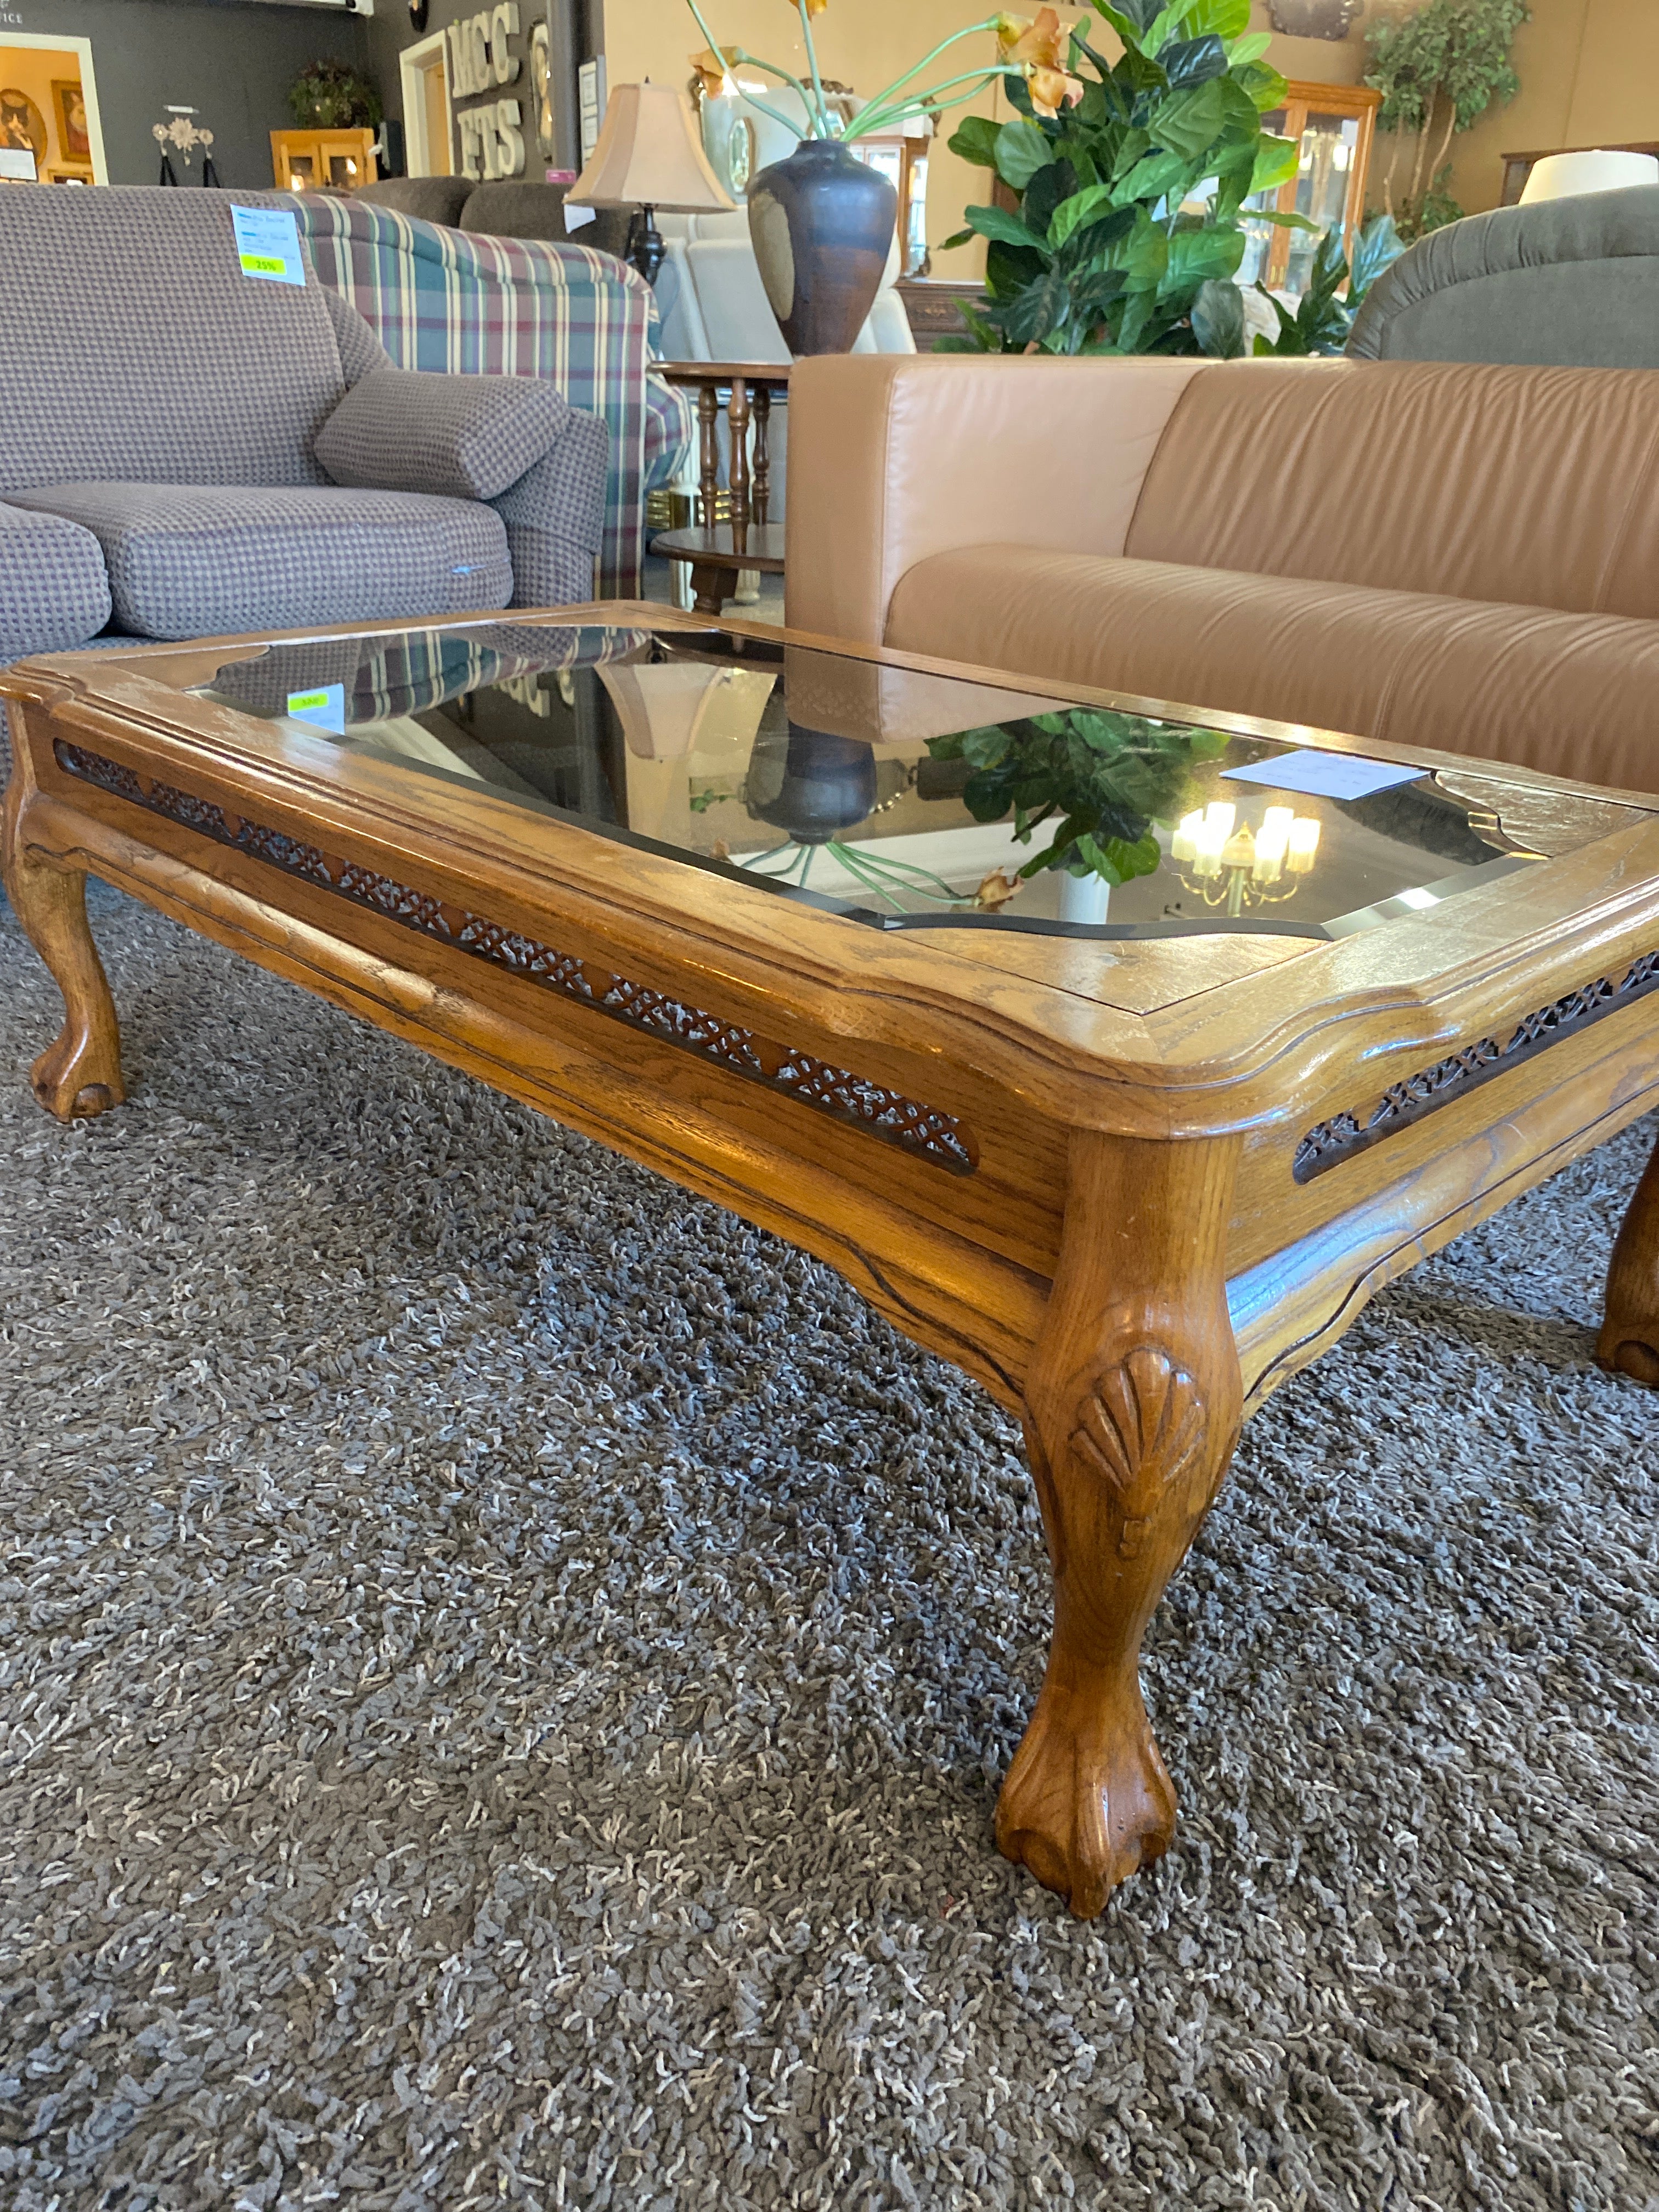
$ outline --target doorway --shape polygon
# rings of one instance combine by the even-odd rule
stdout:
[[[407,173],[410,176],[446,176],[452,173],[450,109],[446,38],[441,32],[406,49],[399,57],[405,131]]]
[[[0,40],[0,182],[88,185],[108,182],[89,39],[11,32]]]

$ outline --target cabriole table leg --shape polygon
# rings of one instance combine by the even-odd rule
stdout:
[[[52,866],[28,854],[21,840],[20,827],[26,774],[21,763],[11,779],[0,836],[0,869],[12,907],[63,995],[66,1018],[58,1037],[32,1066],[31,1080],[35,1097],[46,1109],[64,1120],[94,1116],[125,1101],[115,1008],[86,915],[84,872]]]
[[[997,1844],[1086,1918],[1100,1912],[1117,1883],[1167,1849],[1174,1832],[1176,1796],[1146,1716],[1137,1668],[1142,1635],[1166,1583],[1188,1550],[1229,1466],[1242,1419],[1242,1380],[1225,1300],[1224,1255],[1239,1140],[1163,1143],[1078,1133],[1072,1139],[1069,1187],[1058,1272],[1026,1388],[1025,1435],[1049,1541],[1054,1582],[1054,1622],[1047,1673],[1036,1711],[1003,1786],[997,1814]]]
[[[1659,1146],[1656,1148],[1631,1202],[1615,1243],[1608,1275],[1603,1324],[1597,1344],[1597,1359],[1603,1367],[1626,1374],[1650,1388],[1659,1388]]]

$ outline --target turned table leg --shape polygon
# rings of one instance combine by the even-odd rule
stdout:
[[[1048,1668],[1039,1701],[1002,1789],[997,1813],[997,1844],[1086,1918],[1099,1912],[1119,1881],[1167,1850],[1173,1834],[1176,1799],[1146,1716],[1137,1670],[1141,1637],[1167,1582],[1188,1550],[1230,1464],[1242,1419],[1242,1381],[1225,1301],[1224,1254],[1238,1146],[1236,1139],[1165,1143],[1074,1133],[1061,1249],[1047,1317],[1026,1384],[1025,1437],[1050,1545],[1055,1613]]]
[[[1659,1387],[1659,1146],[1656,1148],[1631,1202],[1615,1243],[1608,1275],[1603,1324],[1597,1344],[1597,1359],[1603,1367],[1624,1373],[1648,1387]]]
[[[720,466],[718,442],[719,395],[714,384],[704,384],[698,392],[700,478],[698,514],[700,527],[712,531],[716,524]]]
[[[124,1102],[118,1025],[113,1002],[87,918],[84,872],[52,867],[27,853],[19,832],[25,778],[14,774],[0,834],[0,866],[8,896],[23,928],[50,971],[65,1002],[65,1022],[56,1042],[35,1061],[30,1075],[34,1095],[46,1109],[64,1120],[94,1115]]]

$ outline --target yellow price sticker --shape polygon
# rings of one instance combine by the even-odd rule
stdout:
[[[245,253],[240,256],[240,265],[246,272],[261,274],[281,274],[286,265],[280,258]]]

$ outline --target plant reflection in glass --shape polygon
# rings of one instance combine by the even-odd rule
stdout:
[[[1162,856],[1152,824],[1172,827],[1182,811],[1194,768],[1223,754],[1230,740],[1221,732],[1169,725],[1111,710],[1082,709],[1031,717],[928,741],[934,759],[966,761],[971,770],[962,797],[975,820],[990,823],[1013,813],[1016,841],[1025,844],[1049,821],[1058,823],[1051,843],[1019,869],[1021,881],[1051,868],[1096,877],[1112,887],[1156,872]]]

